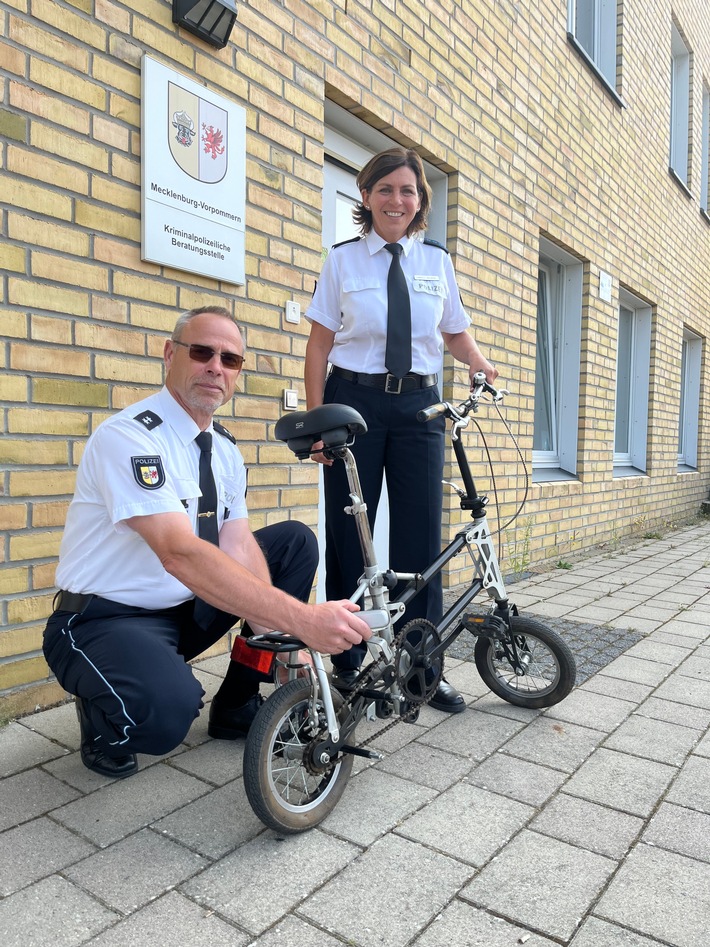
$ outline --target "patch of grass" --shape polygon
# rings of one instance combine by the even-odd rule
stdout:
[[[565,570],[569,570],[572,569],[572,563],[565,560],[559,560],[556,565],[557,568]]]

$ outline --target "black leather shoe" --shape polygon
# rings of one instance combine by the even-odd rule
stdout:
[[[451,685],[443,679],[443,677],[435,692],[434,696],[429,702],[429,706],[438,710],[449,713],[462,713],[466,708],[466,704],[462,695]]]
[[[136,754],[127,754],[117,757],[112,757],[106,754],[103,749],[97,749],[96,742],[97,736],[81,698],[75,697],[75,703],[77,716],[79,721],[81,736],[81,744],[80,753],[83,764],[90,770],[110,778],[126,778],[138,770]]]
[[[208,733],[213,739],[233,740],[245,737],[264,699],[259,693],[250,697],[243,705],[236,707],[223,707],[216,696],[212,701],[209,714]]]
[[[360,669],[334,669],[331,678],[331,685],[338,690],[345,692],[352,690],[355,682],[360,672]]]

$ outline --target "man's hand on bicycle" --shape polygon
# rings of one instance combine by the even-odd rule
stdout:
[[[347,600],[321,602],[309,607],[310,619],[300,631],[299,637],[310,648],[321,653],[336,654],[349,650],[352,646],[368,639],[372,636],[372,631],[365,621],[357,616],[359,606]]]

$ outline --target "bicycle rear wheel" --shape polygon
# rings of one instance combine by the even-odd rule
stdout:
[[[353,757],[347,754],[326,766],[315,766],[307,751],[314,739],[325,732],[325,718],[322,701],[318,703],[319,728],[312,730],[309,723],[309,705],[312,694],[309,680],[297,679],[278,688],[263,704],[250,727],[244,754],[244,779],[246,794],[255,813],[264,824],[278,832],[292,834],[306,831],[322,822],[341,798],[353,767]],[[334,691],[332,695],[336,714],[344,703],[341,695]]]
[[[538,708],[552,706],[566,697],[573,688],[576,674],[576,665],[571,651],[559,635],[537,620],[513,616],[511,620],[511,629],[515,640],[520,666],[514,669],[509,659],[509,653],[498,640],[482,637],[477,639],[474,651],[476,665],[483,681],[493,692],[511,704],[529,708]]]

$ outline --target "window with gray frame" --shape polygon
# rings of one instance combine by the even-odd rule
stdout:
[[[700,205],[706,216],[709,212],[710,164],[710,91],[706,86],[703,90],[702,105],[702,128],[701,151],[701,200]]]
[[[627,476],[646,472],[650,364],[651,322],[651,307],[622,288],[620,295],[617,347],[617,364],[614,445],[614,476]]]
[[[574,477],[577,470],[577,442],[579,399],[583,265],[579,260],[546,239],[541,238],[538,274],[538,284],[533,452],[533,477],[537,482]]]
[[[677,27],[673,24],[671,28],[671,104],[670,127],[670,171],[687,189],[689,180],[689,135],[690,113],[690,53]]]
[[[617,21],[618,15],[617,0],[568,0],[568,37],[581,52],[612,91],[616,94],[617,78]]]
[[[681,353],[681,370],[678,445],[678,465],[680,470],[696,470],[698,461],[698,438],[702,355],[702,338],[684,326]]]

